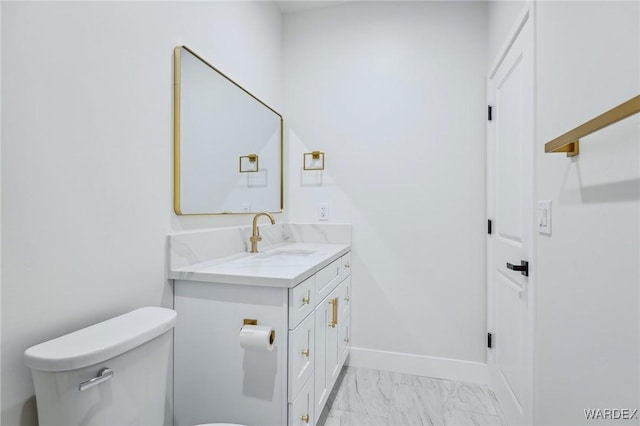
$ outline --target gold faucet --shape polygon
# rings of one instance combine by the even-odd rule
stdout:
[[[250,237],[251,247],[250,253],[258,253],[258,242],[262,240],[257,223],[258,218],[261,216],[267,216],[270,220],[272,224],[275,224],[275,219],[270,213],[266,212],[262,212],[255,215],[253,219],[253,225],[252,236]]]

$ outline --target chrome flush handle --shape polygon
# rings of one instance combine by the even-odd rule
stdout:
[[[103,368],[98,374],[97,376],[87,381],[80,383],[79,387],[79,391],[84,391],[112,379],[114,375],[114,371],[108,368]]]

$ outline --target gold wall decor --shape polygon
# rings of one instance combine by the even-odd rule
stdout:
[[[313,151],[309,153],[304,153],[303,158],[303,170],[324,170],[325,166],[325,153],[320,151]]]
[[[259,156],[255,154],[251,154],[239,157],[239,173],[253,173],[259,171]]]

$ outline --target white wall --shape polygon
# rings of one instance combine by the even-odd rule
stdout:
[[[36,425],[31,375],[23,364],[22,353],[29,346],[143,305],[170,305],[172,293],[165,272],[166,234],[183,229],[249,223],[251,217],[176,217],[172,211],[173,48],[184,43],[278,110],[283,106],[281,19],[279,12],[271,2],[2,2],[2,319],[2,423],[9,425]]]
[[[635,116],[581,140],[581,154],[572,160],[561,154],[543,154],[544,143],[640,93],[640,4],[636,2],[536,2],[537,108],[537,198],[552,201],[552,237],[538,236],[536,349],[535,360],[535,424],[585,424],[584,408],[637,408],[640,396],[639,372],[640,194],[640,117]]]
[[[485,142],[486,4],[479,2],[359,2],[291,14],[284,17],[285,75],[285,114],[289,128],[289,212],[292,221],[316,221],[318,203],[328,202],[331,222],[353,222],[353,345],[358,348],[479,362],[485,362],[486,326],[485,247]],[[320,185],[314,172],[302,174],[302,153],[320,149],[326,153],[326,168]],[[403,365],[386,365],[390,369],[402,369]]]

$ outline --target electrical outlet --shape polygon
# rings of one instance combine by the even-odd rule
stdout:
[[[329,220],[329,210],[328,203],[320,203],[318,207],[318,220],[323,221],[325,221]]]

